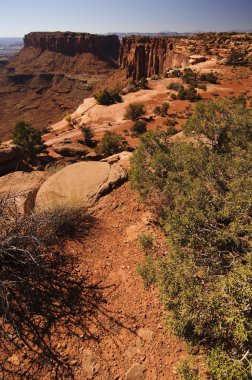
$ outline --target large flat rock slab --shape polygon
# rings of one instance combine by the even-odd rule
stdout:
[[[105,162],[97,162],[90,161],[86,162],[81,162],[68,166],[52,176],[43,184],[38,193],[36,199],[36,209],[42,210],[51,209],[60,206],[82,206],[88,208],[93,206],[98,199],[112,188],[123,181],[127,178],[127,173],[120,165],[116,164],[112,166]]]

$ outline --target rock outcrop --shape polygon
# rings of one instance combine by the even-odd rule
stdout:
[[[66,205],[76,205],[86,207],[88,208],[93,206],[98,199],[118,184],[126,180],[127,174],[125,170],[119,165],[115,164],[111,166],[105,162],[96,162],[91,161],[87,162],[81,162],[68,166],[52,176],[44,183],[38,192],[35,205],[36,209],[41,210],[51,209],[57,206]]]
[[[109,35],[105,36],[86,33],[60,32],[32,32],[24,36],[24,48],[33,47],[43,51],[47,50],[73,56],[74,55],[85,53],[91,53],[99,57],[107,59],[111,58],[117,61],[119,57],[120,43],[119,38],[115,35]]]
[[[52,175],[49,173],[36,171],[29,173],[19,171],[0,177],[0,197],[6,197],[11,206],[15,206],[16,209],[19,214],[24,215],[30,214],[34,208],[35,201],[36,195],[41,185]]]
[[[58,154],[64,157],[80,157],[85,156],[93,150],[90,149],[86,146],[80,143],[76,142],[63,142],[61,143],[60,143],[52,145],[54,151]]]
[[[11,145],[4,144],[0,145],[0,176],[7,174],[11,172],[19,170],[32,171],[32,168],[26,163],[22,160],[22,156],[21,151],[16,145]]]
[[[120,67],[127,70],[127,75],[131,77],[135,80],[139,80],[144,77],[150,77],[153,75],[163,74],[166,70],[175,66],[187,66],[189,63],[189,55],[182,51],[176,48],[175,40],[171,38],[161,37],[154,38],[152,37],[139,37],[133,36],[123,38],[120,55]]]

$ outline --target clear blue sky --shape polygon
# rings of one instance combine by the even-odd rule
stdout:
[[[0,12],[1,16],[0,29],[0,36],[21,36],[32,31],[73,31],[97,33],[118,32],[149,32],[172,31],[182,32],[199,30],[208,31],[225,31],[233,29],[252,29],[252,0],[86,0],[0,0]]]

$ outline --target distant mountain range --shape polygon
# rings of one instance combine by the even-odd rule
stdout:
[[[121,32],[114,32],[112,33],[106,33],[109,34],[113,34],[118,35],[118,36],[120,39],[124,37],[135,35],[136,36],[146,36],[155,37],[159,37],[180,36],[188,36],[192,34],[193,33],[187,33],[169,32],[160,32],[154,33],[148,32],[144,33],[136,32],[129,32],[125,33]]]
[[[156,37],[160,37],[165,36],[163,37],[178,36],[189,36],[193,34],[197,34],[206,33],[206,31],[198,30],[194,30],[196,31],[186,32],[174,32],[166,31],[154,33],[150,32],[141,33],[139,32],[125,32],[127,33],[120,32],[106,33],[109,34],[117,34],[120,39],[124,37],[135,35],[136,36],[145,36]],[[225,32],[228,33],[252,33],[252,29],[243,30],[235,29],[236,30],[232,30]]]

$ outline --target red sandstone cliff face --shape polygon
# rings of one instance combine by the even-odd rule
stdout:
[[[34,32],[24,36],[24,48],[33,47],[43,51],[47,50],[64,54],[69,56],[85,53],[91,53],[101,58],[111,58],[117,61],[119,57],[120,41],[116,35],[110,35],[106,36],[90,34],[86,33],[58,32],[49,33],[45,32]]]
[[[111,75],[117,71],[120,46],[120,42],[117,36],[101,36],[88,34],[62,33],[31,33],[24,37],[25,47],[17,54],[10,58],[9,62],[4,68],[0,68],[0,136],[2,140],[8,139],[16,122],[21,119],[25,119],[38,129],[43,129],[52,123],[62,119],[66,113],[74,111],[85,98],[90,96],[100,88]]]
[[[207,33],[193,35],[189,38],[183,37],[179,38],[173,37],[141,37],[133,36],[123,38],[120,53],[120,67],[126,71],[127,75],[135,80],[139,80],[143,77],[151,77],[152,75],[165,73],[167,69],[177,66],[182,67],[188,66],[191,62],[190,57],[194,55],[202,55],[206,58],[216,58],[220,63],[222,59],[224,65],[232,50],[240,52],[244,54],[244,60],[247,64],[251,64],[252,60],[252,53],[251,46],[252,38],[250,34],[239,35],[235,34]]]
[[[152,75],[164,73],[167,69],[176,66],[187,66],[189,63],[189,55],[177,48],[174,39],[162,37],[163,38],[139,37],[132,36],[130,37],[123,38],[121,47],[120,58],[120,67],[127,70],[127,75],[131,77],[135,80],[139,80],[143,77],[151,77]]]

